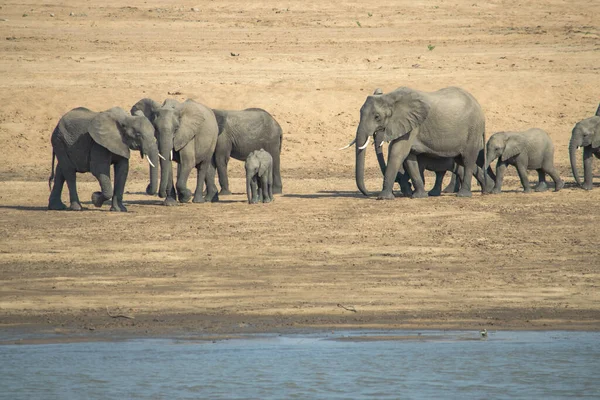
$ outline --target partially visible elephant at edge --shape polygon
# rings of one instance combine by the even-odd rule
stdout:
[[[282,183],[280,171],[280,157],[282,142],[282,130],[278,122],[265,110],[258,108],[251,108],[243,110],[225,110],[213,109],[219,126],[219,134],[215,151],[215,162],[222,194],[231,194],[228,181],[227,168],[230,157],[244,162],[249,154],[256,150],[263,149],[271,155],[273,172],[273,193],[278,194],[282,193]]]
[[[246,158],[245,164],[246,178],[246,186],[247,196],[249,204],[254,204],[259,202],[268,203],[273,200],[274,173],[273,168],[273,159],[269,152],[262,149],[251,152]]]
[[[134,105],[131,110],[131,114],[136,115],[141,113],[151,120],[156,129],[159,151],[163,158],[160,162],[160,178],[159,196],[165,198],[165,205],[176,205],[176,196],[182,204],[193,198],[193,202],[200,203],[207,201],[218,201],[218,194],[214,179],[206,179],[217,143],[218,127],[214,113],[211,109],[201,104],[189,99],[182,103],[175,101],[167,101],[162,105],[149,98],[144,98]],[[187,187],[187,181],[190,173],[194,166],[197,170],[197,185],[193,195]],[[151,182],[147,189],[147,193],[152,194],[156,193],[156,184],[158,172],[158,168],[150,168]],[[173,174],[171,161],[176,161],[178,165],[177,182],[173,188]],[[203,188],[205,180],[207,181],[207,196],[203,197]]]
[[[569,144],[569,153],[571,166],[574,178],[579,186],[586,190],[591,190],[593,187],[593,156],[600,159],[600,104],[594,116],[583,120],[579,122],[574,126]],[[580,147],[583,147],[584,181],[582,185],[577,166],[576,153]]]
[[[103,112],[94,112],[86,108],[80,107],[67,112],[59,121],[52,134],[51,141],[53,147],[52,168],[49,184],[54,180],[49,199],[48,210],[62,210],[67,208],[61,199],[62,190],[65,180],[69,189],[71,210],[82,210],[76,187],[76,173],[90,172],[97,178],[102,192],[93,192],[92,201],[96,207],[101,207],[104,202],[112,198],[111,211],[127,211],[123,203],[123,195],[129,167],[130,150],[139,150],[142,156],[147,158],[150,164],[158,165],[159,155],[153,127],[145,116],[130,116],[123,109],[116,107]],[[114,165],[114,191],[111,183],[110,165]],[[55,156],[58,161],[55,172],[54,167]]]
[[[496,169],[496,181],[492,193],[500,193],[504,174],[508,165],[514,165],[517,169],[525,193],[531,192],[527,170],[537,170],[539,179],[538,184],[535,188],[536,193],[547,190],[545,175],[549,173],[555,184],[555,191],[559,191],[565,186],[554,166],[554,146],[547,132],[538,128],[533,128],[522,132],[497,132],[492,135],[486,145],[487,161],[489,165],[498,158]]]
[[[485,121],[482,109],[477,101],[472,95],[460,88],[450,87],[433,92],[424,92],[405,87],[401,87],[387,94],[381,94],[377,90],[373,96],[368,96],[360,111],[361,116],[355,139],[351,144],[356,144],[356,167],[355,172],[357,188],[364,194],[368,195],[364,182],[364,171],[365,151],[371,136],[382,131],[384,141],[391,142],[388,151],[388,163],[385,173],[382,190],[377,199],[394,199],[392,188],[399,170],[403,174],[405,160],[408,173],[416,189],[412,197],[427,197],[419,171],[417,156],[421,153],[436,157],[452,157],[465,168],[463,184],[456,196],[471,197],[471,179],[479,153],[485,147]]]

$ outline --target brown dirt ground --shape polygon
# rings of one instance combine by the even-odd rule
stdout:
[[[39,0],[10,2],[0,3],[0,141],[3,147],[0,174],[0,328],[96,335],[114,331],[135,335],[272,331],[291,329],[391,328],[530,329],[600,329],[598,225],[600,190],[588,192],[573,187],[566,146],[574,123],[593,114],[600,99],[600,14],[591,1],[384,1],[336,2],[226,1],[165,3],[160,1],[103,1],[101,6],[80,0],[54,6]],[[244,202],[243,163],[233,160],[230,165],[233,195],[216,204],[162,207],[159,199],[144,195],[146,167],[138,157],[132,159],[126,197],[130,213],[116,214],[90,206],[82,213],[46,211],[51,152],[49,136],[61,115],[77,105],[102,110],[117,105],[127,109],[141,97],[195,99],[215,108],[263,107],[273,113],[284,129],[282,168],[285,194],[272,204],[251,206]],[[402,85],[432,91],[452,84],[471,91],[485,109],[488,132],[539,127],[548,131],[556,144],[556,163],[568,186],[560,193],[522,194],[515,170],[509,172],[502,195],[459,199],[448,194],[439,198],[382,202],[360,195],[353,182],[354,151],[336,151],[353,138],[364,98],[379,86],[386,92]],[[382,181],[373,155],[368,158],[368,186],[374,191]],[[97,186],[91,176],[80,175],[80,197],[87,200]]]

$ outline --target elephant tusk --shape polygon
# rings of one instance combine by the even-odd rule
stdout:
[[[168,161],[172,161],[173,159],[173,150],[171,150],[170,153],[170,160]]]
[[[355,139],[347,145],[337,150],[342,150],[346,149],[350,147],[356,143],[356,139]]]
[[[384,141],[382,141],[379,146],[380,147],[382,147],[384,145]]]
[[[161,159],[166,161],[166,160],[160,153],[158,155],[160,159],[161,157]]]
[[[146,157],[146,158],[151,167],[155,168],[155,165],[153,164],[147,154]]]
[[[370,141],[370,136],[368,136],[366,141],[364,145],[358,148],[361,149],[359,150],[365,149],[368,145]]]

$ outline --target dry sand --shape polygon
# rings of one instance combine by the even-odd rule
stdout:
[[[321,328],[600,329],[599,177],[591,193],[574,187],[566,148],[574,123],[593,114],[600,100],[600,13],[590,1],[378,1],[345,2],[217,1],[202,2],[104,1],[100,6],[81,0],[55,5],[33,0],[25,2],[3,2],[0,9],[0,142],[3,148],[0,169],[0,328],[96,335],[114,331],[135,335],[272,331]],[[243,163],[232,159],[229,170],[234,194],[215,204],[162,207],[160,199],[144,195],[148,170],[139,157],[132,158],[125,202],[131,212],[118,215],[85,203],[85,212],[46,212],[51,155],[50,134],[61,115],[79,105],[100,111],[116,105],[128,109],[141,97],[195,99],[213,108],[263,107],[272,113],[284,129],[282,168],[284,192],[273,204],[250,206],[244,200]],[[515,169],[508,170],[504,194],[460,199],[452,195],[426,199],[383,202],[360,195],[354,183],[354,151],[336,151],[353,138],[364,98],[378,86],[387,92],[401,85],[432,91],[449,85],[464,87],[482,103],[489,133],[538,127],[548,130],[556,146],[555,162],[567,185],[563,191],[523,195]],[[374,155],[368,154],[367,185],[374,192],[382,183]],[[98,185],[90,175],[79,175],[79,197],[87,200]]]

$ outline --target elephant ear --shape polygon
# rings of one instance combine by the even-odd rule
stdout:
[[[502,154],[502,160],[505,161],[520,154],[526,148],[527,144],[525,139],[521,136],[517,135],[513,135],[507,139],[506,143],[505,148]]]
[[[130,118],[122,108],[116,107],[100,113],[91,120],[89,128],[89,132],[93,140],[100,145],[113,153],[128,159],[130,158],[130,150],[128,146],[124,141],[124,128],[123,124]]]
[[[600,116],[598,116],[598,120],[596,124],[594,133],[592,137],[592,146],[594,149],[599,148],[600,148]]]
[[[390,97],[391,115],[386,125],[384,136],[384,140],[388,142],[395,140],[410,133],[424,122],[429,112],[430,108],[429,104],[424,101],[418,93],[401,90],[390,93]]]
[[[191,141],[202,128],[205,120],[202,110],[196,103],[187,101],[178,106],[179,126],[174,135],[174,150],[178,151]]]
[[[132,107],[130,111],[131,115],[144,115],[148,120],[152,121],[154,113],[160,108],[160,104],[152,99],[148,98],[144,98],[139,101]]]

